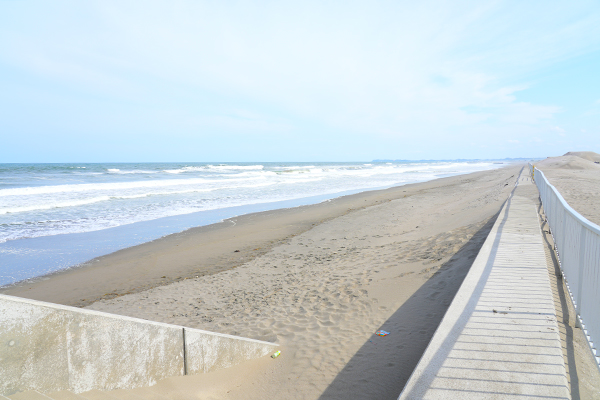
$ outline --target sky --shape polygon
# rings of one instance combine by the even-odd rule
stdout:
[[[375,159],[477,159],[557,156],[569,151],[600,151],[600,3],[596,1],[314,1],[61,1],[0,1],[0,162],[140,162],[367,161]]]

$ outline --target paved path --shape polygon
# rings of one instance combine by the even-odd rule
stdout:
[[[531,190],[532,183],[524,170],[512,196],[506,203],[464,282],[399,399],[570,399],[558,328],[536,207],[530,199],[519,195],[519,190]]]

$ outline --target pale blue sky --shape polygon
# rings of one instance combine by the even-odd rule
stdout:
[[[0,162],[213,161],[358,161],[376,159],[426,159],[544,157],[579,150],[600,151],[600,3],[596,1],[378,1],[361,2],[339,1],[212,1],[0,1]]]

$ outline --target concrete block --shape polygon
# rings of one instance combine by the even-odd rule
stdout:
[[[145,400],[168,400],[167,397],[163,396],[163,395],[153,391],[153,390],[149,388],[145,388],[141,387],[143,388],[138,388],[128,391],[136,395]],[[114,393],[114,390],[113,392],[110,393]]]
[[[185,328],[185,343],[187,374],[204,373],[229,367],[240,363],[247,360],[259,358],[276,351],[278,345],[273,343],[251,339],[205,331],[197,329]]]
[[[21,392],[10,396],[9,399],[12,400],[52,400],[51,398],[36,391],[24,391],[26,392]]]
[[[88,400],[83,397],[72,392],[68,391],[61,391],[57,392],[52,392],[47,394],[47,396],[51,398],[53,400]]]
[[[132,389],[116,389],[118,390],[114,390],[107,392],[103,392],[108,394],[114,398],[120,400],[146,400],[145,398],[136,393],[132,392]]]
[[[119,399],[105,392],[98,390],[93,390],[82,393],[81,396],[83,397],[87,400],[119,400]]]
[[[183,336],[181,327],[132,318],[3,295],[0,296],[0,394],[8,395],[33,389],[45,392],[68,390],[78,393],[93,389],[105,390],[153,385],[160,379],[184,374]]]

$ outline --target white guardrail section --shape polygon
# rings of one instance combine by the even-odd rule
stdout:
[[[596,348],[600,340],[600,227],[586,219],[573,209],[564,199],[555,187],[549,183],[542,171],[529,164],[530,171],[540,194],[541,199],[554,241],[562,273],[577,313],[576,326],[581,327],[586,336],[595,359],[600,369],[600,356]]]

